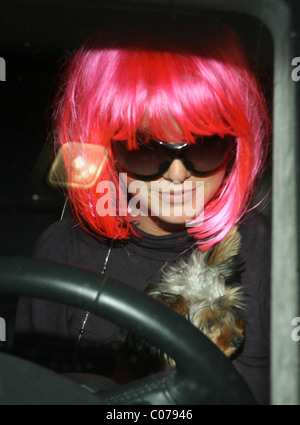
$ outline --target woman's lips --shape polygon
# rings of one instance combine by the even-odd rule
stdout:
[[[169,202],[171,204],[180,204],[188,202],[192,200],[195,190],[194,188],[193,190],[179,191],[165,191],[167,192],[161,191],[159,192],[159,196],[161,200],[165,202]]]

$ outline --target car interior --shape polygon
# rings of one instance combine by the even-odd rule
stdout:
[[[84,294],[80,305],[90,305],[91,299],[98,299],[96,276],[86,271],[73,272],[58,264],[49,269],[42,263],[31,261],[31,253],[40,235],[47,227],[65,214],[65,197],[62,189],[50,185],[47,177],[54,158],[51,135],[51,107],[58,85],[61,69],[66,58],[88,36],[112,17],[132,15],[207,15],[207,19],[213,15],[231,27],[241,38],[264,89],[273,124],[272,141],[267,165],[260,181],[254,203],[272,221],[272,255],[271,404],[300,404],[300,368],[299,343],[292,339],[292,320],[300,316],[299,287],[299,166],[298,119],[299,113],[300,83],[292,79],[292,59],[300,55],[300,4],[292,0],[177,0],[173,1],[159,0],[84,0],[47,0],[0,0],[0,27],[1,31],[0,56],[3,60],[0,72],[0,130],[1,152],[0,243],[0,317],[6,321],[5,337],[0,342],[0,377],[8,389],[0,404],[45,404],[49,403],[94,404],[167,404],[163,389],[168,385],[165,376],[157,376],[147,383],[152,389],[143,399],[141,386],[127,389],[109,388],[107,395],[96,396],[98,381],[89,381],[89,392],[84,389],[84,383],[60,382],[59,378],[34,365],[29,372],[18,358],[9,355],[13,348],[14,324],[18,295],[39,295],[41,289],[51,299],[76,303],[76,295],[82,279],[90,279],[90,289]],[[187,327],[184,331],[187,340],[177,347],[174,342],[174,355],[183,372],[177,374],[174,385],[179,404],[251,404],[253,400],[237,377],[235,391],[227,390],[232,373],[231,364],[221,364],[224,380],[216,394],[210,389],[215,374],[203,378],[203,367],[199,366],[199,375],[209,390],[204,396],[191,395],[186,383],[196,370],[186,364],[195,362],[203,346],[211,359],[211,370],[217,354],[206,341],[195,342],[194,330]],[[104,300],[95,302],[94,309],[108,318],[126,323],[130,329],[134,327],[135,317],[127,306],[134,302],[144,302],[143,294],[135,294],[113,282],[103,287]],[[166,325],[172,329],[177,319],[162,307],[160,314]],[[158,322],[148,326],[144,319],[145,337],[155,338]],[[69,292],[65,295],[56,279],[59,273]],[[114,287],[119,296],[114,307],[111,302]],[[58,389],[64,384],[66,397],[62,402]],[[158,343],[163,345],[163,329],[159,329]],[[152,312],[150,304],[145,310],[145,317]],[[45,391],[45,382],[54,389]],[[16,383],[25,390],[16,391]],[[176,340],[176,328],[171,332]],[[38,374],[41,380],[33,379]],[[43,290],[40,281],[45,283]]]

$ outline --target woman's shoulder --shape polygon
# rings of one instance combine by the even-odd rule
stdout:
[[[242,237],[241,242],[240,261],[243,269],[242,278],[242,282],[249,297],[248,301],[250,310],[257,310],[259,305],[261,305],[260,311],[260,315],[265,316],[269,314],[270,283],[271,277],[271,227],[270,220],[263,214],[259,212],[251,211],[241,224],[239,229]],[[268,324],[269,318],[265,317],[263,321]]]
[[[242,285],[244,286],[247,298],[248,321],[253,330],[254,328],[256,333],[261,329],[264,335],[268,335],[269,329],[270,294],[271,272],[271,226],[269,218],[259,212],[251,211],[241,224],[239,229],[242,237],[240,257],[242,268]]]
[[[66,260],[66,253],[69,247],[73,245],[78,246],[93,238],[86,232],[85,232],[73,218],[67,218],[62,220],[55,222],[45,229],[38,239],[33,252],[33,257],[44,258],[54,260],[58,259],[62,261]]]
[[[256,249],[263,248],[270,248],[271,242],[271,222],[268,216],[258,211],[252,210],[245,215],[239,225],[239,231],[242,237],[242,245],[246,246],[250,249],[251,246]]]
[[[39,240],[46,239],[50,239],[48,238],[54,239],[61,238],[71,231],[74,227],[75,229],[76,225],[75,221],[71,218],[65,218],[65,219],[57,221],[49,225],[43,232],[40,236]]]
[[[247,227],[252,226],[258,226],[262,229],[263,229],[267,230],[271,228],[271,221],[269,217],[270,216],[268,216],[262,212],[254,209],[247,212],[241,221],[240,225],[243,226]]]

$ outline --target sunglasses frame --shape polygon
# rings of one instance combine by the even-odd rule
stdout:
[[[160,164],[157,172],[150,175],[141,175],[127,168],[118,158],[118,153],[116,156],[116,150],[114,146],[117,143],[126,143],[126,141],[112,141],[112,147],[114,154],[116,163],[120,163],[121,165],[126,171],[130,175],[140,180],[147,181],[155,180],[164,174],[169,168],[175,159],[180,159],[187,170],[199,177],[207,177],[214,174],[227,165],[227,170],[233,166],[236,153],[236,137],[231,135],[225,135],[225,137],[220,139],[229,141],[227,152],[225,153],[223,159],[219,165],[211,170],[203,171],[196,170],[193,164],[185,156],[186,149],[191,148],[197,144],[197,140],[201,137],[196,137],[196,143],[180,143],[178,144],[166,142],[156,139],[150,138],[147,143],[140,143],[139,146],[151,147],[153,144],[157,144],[165,149],[169,158],[168,160],[164,161]],[[200,138],[202,139],[206,137],[205,136]],[[209,138],[213,136],[208,136]]]

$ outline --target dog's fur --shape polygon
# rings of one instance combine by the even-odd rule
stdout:
[[[223,351],[226,356],[231,357],[242,344],[244,337],[244,321],[240,318],[238,313],[243,307],[243,294],[241,286],[237,285],[238,275],[238,267],[236,259],[240,248],[240,235],[236,226],[224,239],[213,248],[203,253],[198,249],[194,250],[188,262],[182,260],[170,266],[164,273],[160,282],[149,286],[146,291],[151,296],[168,305],[177,312],[182,315],[206,335]]]
[[[213,341],[223,352],[227,357],[232,357],[242,345],[244,338],[244,321],[240,317],[240,313],[244,306],[242,288],[239,283],[239,266],[236,262],[240,247],[240,235],[236,227],[221,241],[207,252],[201,252],[198,248],[193,251],[188,261],[181,260],[171,265],[164,271],[160,282],[149,286],[146,291],[150,296],[166,304],[183,316]],[[160,353],[156,348],[149,345],[146,341],[137,339],[132,335],[127,336],[127,350],[129,346],[130,357],[136,360],[144,355],[144,364],[150,361],[154,353],[157,358]],[[166,355],[162,355],[165,362],[173,367],[176,363]],[[132,354],[137,352],[137,358]]]

